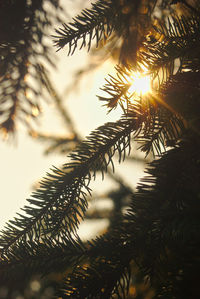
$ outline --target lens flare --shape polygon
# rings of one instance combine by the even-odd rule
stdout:
[[[144,95],[151,91],[151,80],[150,76],[144,73],[135,73],[131,75],[129,79],[130,81],[130,86],[128,90],[129,94],[136,93],[139,95]]]

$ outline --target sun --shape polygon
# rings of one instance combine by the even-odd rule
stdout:
[[[135,72],[137,73],[133,73],[129,78],[130,86],[128,90],[129,93],[131,94],[136,93],[139,95],[144,95],[150,92],[151,90],[151,80],[150,76],[145,73],[141,73]]]

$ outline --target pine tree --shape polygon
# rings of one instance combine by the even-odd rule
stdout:
[[[103,46],[110,50],[110,56],[116,51],[118,58],[116,69],[116,76],[109,76],[104,87],[105,96],[98,97],[111,111],[120,105],[123,116],[117,121],[104,124],[94,131],[69,154],[71,161],[59,168],[55,168],[40,182],[40,186],[27,201],[27,205],[22,209],[24,213],[9,221],[7,225],[1,233],[0,242],[1,249],[0,276],[1,288],[9,289],[8,298],[16,298],[20,294],[27,298],[35,298],[32,294],[26,295],[26,287],[34,276],[42,281],[43,292],[37,298],[115,298],[166,298],[184,299],[198,298],[199,294],[198,288],[200,259],[199,228],[200,224],[199,189],[200,176],[199,159],[200,140],[199,136],[200,86],[200,9],[197,1],[115,0],[98,0],[80,14],[69,24],[63,24],[57,29],[53,39],[57,50],[68,48],[68,54],[73,54],[77,49],[85,47],[90,50],[95,39],[97,47]],[[38,71],[39,81],[52,93],[51,85],[41,64],[37,63],[38,52],[34,52],[30,46],[36,40],[42,44],[43,29],[42,22],[49,25],[48,16],[43,7],[43,1],[20,1],[20,14],[14,14],[13,9],[17,2],[13,1],[1,2],[1,15],[8,15],[13,22],[11,28],[4,24],[0,39],[1,63],[1,88],[2,116],[1,127],[13,132],[16,108],[20,111],[27,86],[24,75],[28,73],[29,62]],[[148,164],[145,175],[134,192],[123,187],[114,196],[117,201],[126,194],[131,194],[131,201],[126,213],[116,211],[111,225],[106,233],[90,241],[83,242],[77,232],[80,222],[86,215],[88,204],[88,197],[91,193],[90,183],[99,172],[104,175],[115,162],[114,155],[122,162],[132,150],[132,141],[140,143],[140,149],[148,156],[151,151],[154,155],[154,160]],[[131,76],[137,72],[151,76],[151,91],[146,94],[139,94],[131,89]],[[57,1],[49,1],[58,9]],[[1,22],[8,22],[8,18],[0,18]],[[47,53],[43,45],[41,56]],[[16,35],[16,23],[20,25]],[[4,102],[13,104],[4,106]],[[7,84],[13,87],[7,89]],[[27,115],[27,110],[21,109]]]

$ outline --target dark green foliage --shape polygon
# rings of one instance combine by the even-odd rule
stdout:
[[[86,9],[68,25],[56,30],[55,43],[59,50],[68,44],[69,54],[73,54],[81,39],[81,48],[87,46],[89,51],[94,38],[98,47],[100,41],[113,35],[122,38],[118,56],[120,64],[116,68],[116,76],[109,76],[102,90],[108,95],[98,97],[106,104],[109,112],[120,104],[123,114],[120,120],[100,126],[81,142],[61,104],[42,66],[40,66],[41,78],[49,93],[54,95],[62,113],[74,134],[73,141],[78,143],[77,148],[69,154],[70,161],[59,169],[55,167],[40,183],[40,187],[27,200],[29,204],[22,209],[22,214],[7,223],[6,227],[1,232],[0,244],[1,248],[0,275],[1,285],[10,290],[9,297],[16,290],[23,295],[32,277],[39,277],[43,288],[53,286],[53,295],[62,298],[103,298],[128,298],[195,299],[199,297],[200,235],[200,203],[200,160],[199,156],[200,148],[199,128],[200,120],[200,65],[199,61],[200,45],[200,23],[198,7],[183,1],[183,10],[178,11],[179,16],[165,0],[160,3],[160,19],[156,21],[154,13],[157,8],[157,1],[101,1],[92,4],[92,9]],[[152,152],[155,159],[148,165],[145,175],[134,192],[118,178],[119,190],[110,192],[109,196],[115,203],[109,228],[103,235],[83,243],[78,234],[79,223],[87,217],[88,201],[92,193],[90,182],[100,173],[102,178],[114,168],[115,156],[120,164],[132,150],[132,142],[137,141],[141,150],[147,155]],[[142,70],[145,65],[152,80],[152,91],[146,95],[140,95],[129,90],[132,83],[129,79],[132,72]],[[123,213],[123,201],[128,196],[128,210]],[[12,29],[5,42],[9,44],[8,38],[14,42]],[[23,8],[18,19],[24,22]],[[165,18],[162,8],[168,9],[168,17]],[[182,1],[171,1],[175,4]],[[19,80],[25,77],[22,73]],[[56,272],[57,278],[53,277]]]

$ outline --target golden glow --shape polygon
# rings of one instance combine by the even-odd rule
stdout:
[[[32,109],[32,116],[37,117],[39,114],[39,109],[35,106],[33,106]]]
[[[151,91],[151,81],[150,76],[145,73],[133,73],[129,78],[130,83],[131,85],[128,90],[128,91],[130,94],[135,93],[139,94],[137,95],[142,95],[146,94]]]

